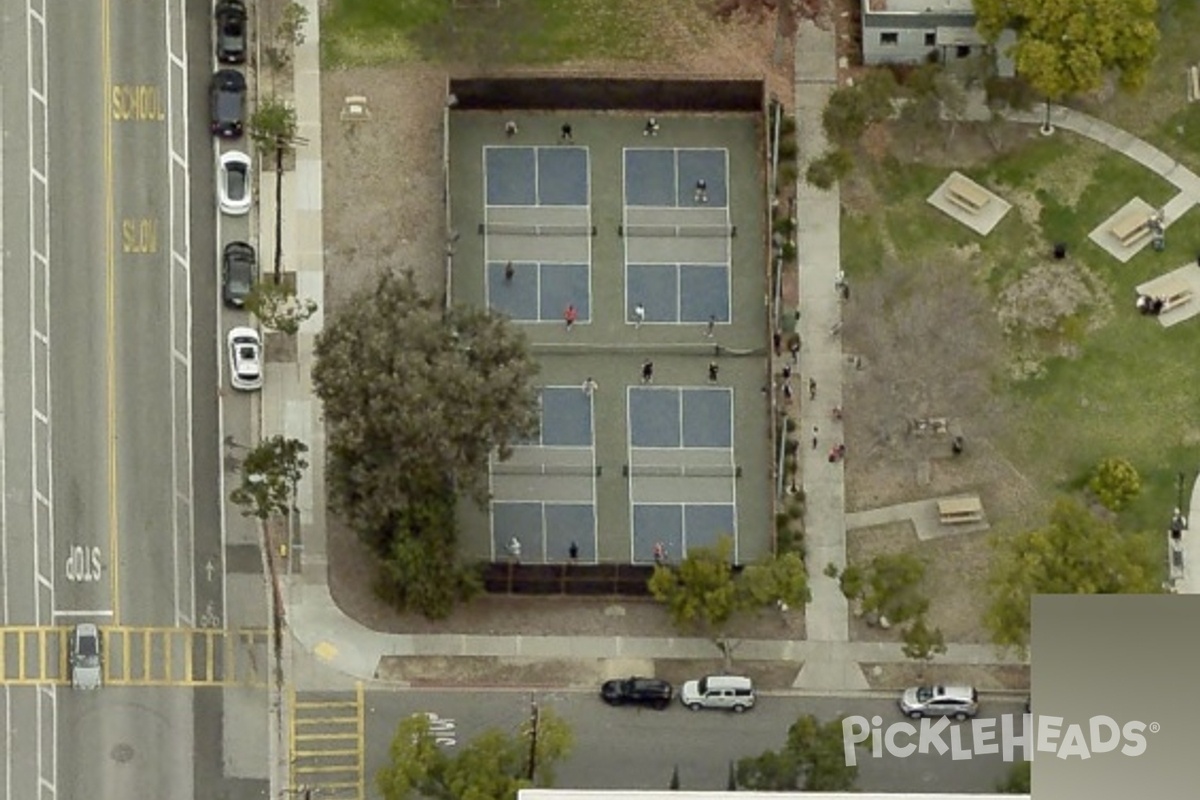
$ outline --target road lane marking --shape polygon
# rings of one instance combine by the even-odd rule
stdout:
[[[57,610],[54,617],[64,617],[68,618],[77,617],[83,618],[102,617],[112,617],[114,612],[110,609],[103,609],[101,610]]]
[[[151,84],[131,85],[120,84],[112,86],[110,94],[112,117],[116,122],[160,122],[166,120],[166,110],[161,87]]]
[[[105,113],[103,127],[103,155],[105,188],[106,322],[106,369],[108,447],[108,509],[110,576],[110,588],[114,622],[120,622],[120,568],[118,518],[118,487],[116,437],[115,324],[115,241],[114,175],[111,116]],[[102,68],[104,97],[106,102],[111,93],[112,82],[111,61],[111,0],[101,0],[102,30]]]
[[[122,235],[122,250],[124,254],[139,255],[158,254],[159,220],[153,216],[142,218],[124,218],[121,225]]]
[[[290,725],[288,730],[289,792],[297,795],[309,789],[315,795],[326,793],[358,800],[365,798],[365,700],[363,683],[358,681],[352,698],[343,699],[347,693],[321,693],[320,699],[307,700],[299,695],[289,686],[288,699]]]

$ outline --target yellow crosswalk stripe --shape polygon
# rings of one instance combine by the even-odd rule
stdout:
[[[110,626],[101,628],[104,684],[116,686],[169,686],[192,687],[215,686],[266,687],[270,676],[269,633],[266,629],[191,629],[187,628]],[[69,648],[70,627],[28,626],[0,626],[0,685],[64,685],[70,683]]]
[[[290,724],[289,728],[290,782],[292,795],[303,796],[306,791],[323,800],[365,800],[365,709],[363,684],[359,682],[354,693],[328,693],[299,695],[293,690],[289,691]]]

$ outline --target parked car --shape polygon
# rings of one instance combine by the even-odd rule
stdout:
[[[216,6],[215,12],[216,32],[215,36],[217,60],[221,63],[239,65],[245,63],[247,51],[247,13],[245,4],[240,0],[220,0]]]
[[[263,384],[262,359],[262,343],[260,335],[256,330],[245,327],[235,327],[229,331],[227,338],[231,381],[233,388],[243,391],[253,391],[261,389]]]
[[[673,688],[667,681],[651,678],[631,677],[626,679],[616,679],[607,681],[602,684],[600,694],[603,701],[613,706],[628,705],[645,705],[660,710],[667,709],[673,696]]]
[[[222,293],[224,302],[231,307],[240,308],[244,306],[246,297],[250,294],[257,280],[257,266],[255,249],[249,244],[241,241],[233,241],[225,246],[222,259]]]
[[[751,679],[746,677],[716,675],[685,682],[681,689],[679,695],[682,704],[693,711],[709,708],[732,710],[738,714],[754,707],[756,695]]]
[[[906,715],[915,719],[938,716],[951,716],[960,721],[976,716],[978,712],[978,692],[971,686],[921,686],[906,689],[899,701],[900,710]]]
[[[103,672],[100,634],[96,626],[90,623],[80,623],[72,629],[69,642],[69,660],[72,688],[89,690],[101,688],[103,681]]]
[[[244,128],[246,85],[245,77],[237,70],[221,69],[214,74],[210,87],[210,104],[211,130],[214,135],[224,138],[236,139],[242,136]]]
[[[246,154],[239,151],[228,151],[220,155],[218,183],[220,210],[226,214],[238,216],[248,214],[252,206],[251,161]]]

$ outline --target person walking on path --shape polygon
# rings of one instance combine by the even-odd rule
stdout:
[[[783,381],[782,390],[785,404],[790,405],[793,395],[793,390],[790,381]]]
[[[573,143],[573,130],[570,123],[564,123],[561,128],[561,142],[569,144]]]
[[[790,365],[784,364],[781,370],[781,376],[784,382],[789,381],[792,375],[792,370]]]
[[[653,362],[648,359],[643,362],[641,375],[643,384],[647,384],[652,383],[654,369]]]
[[[781,331],[776,330],[773,336],[773,346],[774,352],[777,357],[782,355],[782,335]]]
[[[585,395],[589,397],[593,396],[598,387],[598,383],[590,376],[582,383],[582,390]]]
[[[814,425],[812,431],[812,449],[816,450],[818,446],[819,438],[818,436],[819,432],[818,426]]]
[[[635,305],[634,314],[635,327],[639,329],[645,320],[646,310],[643,304],[639,302]]]
[[[714,361],[708,365],[708,381],[715,384],[718,380],[719,365]]]
[[[808,384],[810,400],[815,400],[817,388],[816,380],[810,377]]]
[[[505,266],[504,271],[504,281],[511,283],[515,274],[515,269],[512,261],[508,261]]]
[[[793,364],[798,365],[798,360],[801,343],[800,338],[798,334],[794,334],[789,343],[789,348],[792,358]]]
[[[572,331],[577,318],[577,310],[573,304],[569,304],[564,313],[564,317],[566,328],[568,332]]]

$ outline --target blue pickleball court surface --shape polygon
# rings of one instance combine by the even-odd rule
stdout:
[[[500,146],[484,148],[485,190],[487,206],[588,206],[590,189],[588,150],[582,147],[511,147]]]
[[[733,400],[732,390],[725,388],[710,388],[636,387],[629,390],[629,422],[631,446],[643,448],[733,448],[732,408]]]
[[[513,262],[513,276],[511,280],[505,280],[506,263],[492,262],[487,265],[487,289],[489,308],[520,322],[550,322],[563,323],[565,309],[570,303],[576,307],[578,324],[585,324],[591,320],[591,301],[590,268],[584,264],[561,264]]]
[[[728,206],[728,153],[723,149],[631,148],[624,151],[624,183],[625,205],[631,207],[683,208]],[[706,203],[696,197],[697,182],[703,180],[706,185]]]
[[[633,309],[640,303],[646,310],[646,323],[705,323],[712,319],[718,323],[728,322],[731,314],[730,271],[727,265],[632,264],[627,267],[626,296],[627,316],[631,318]]]

